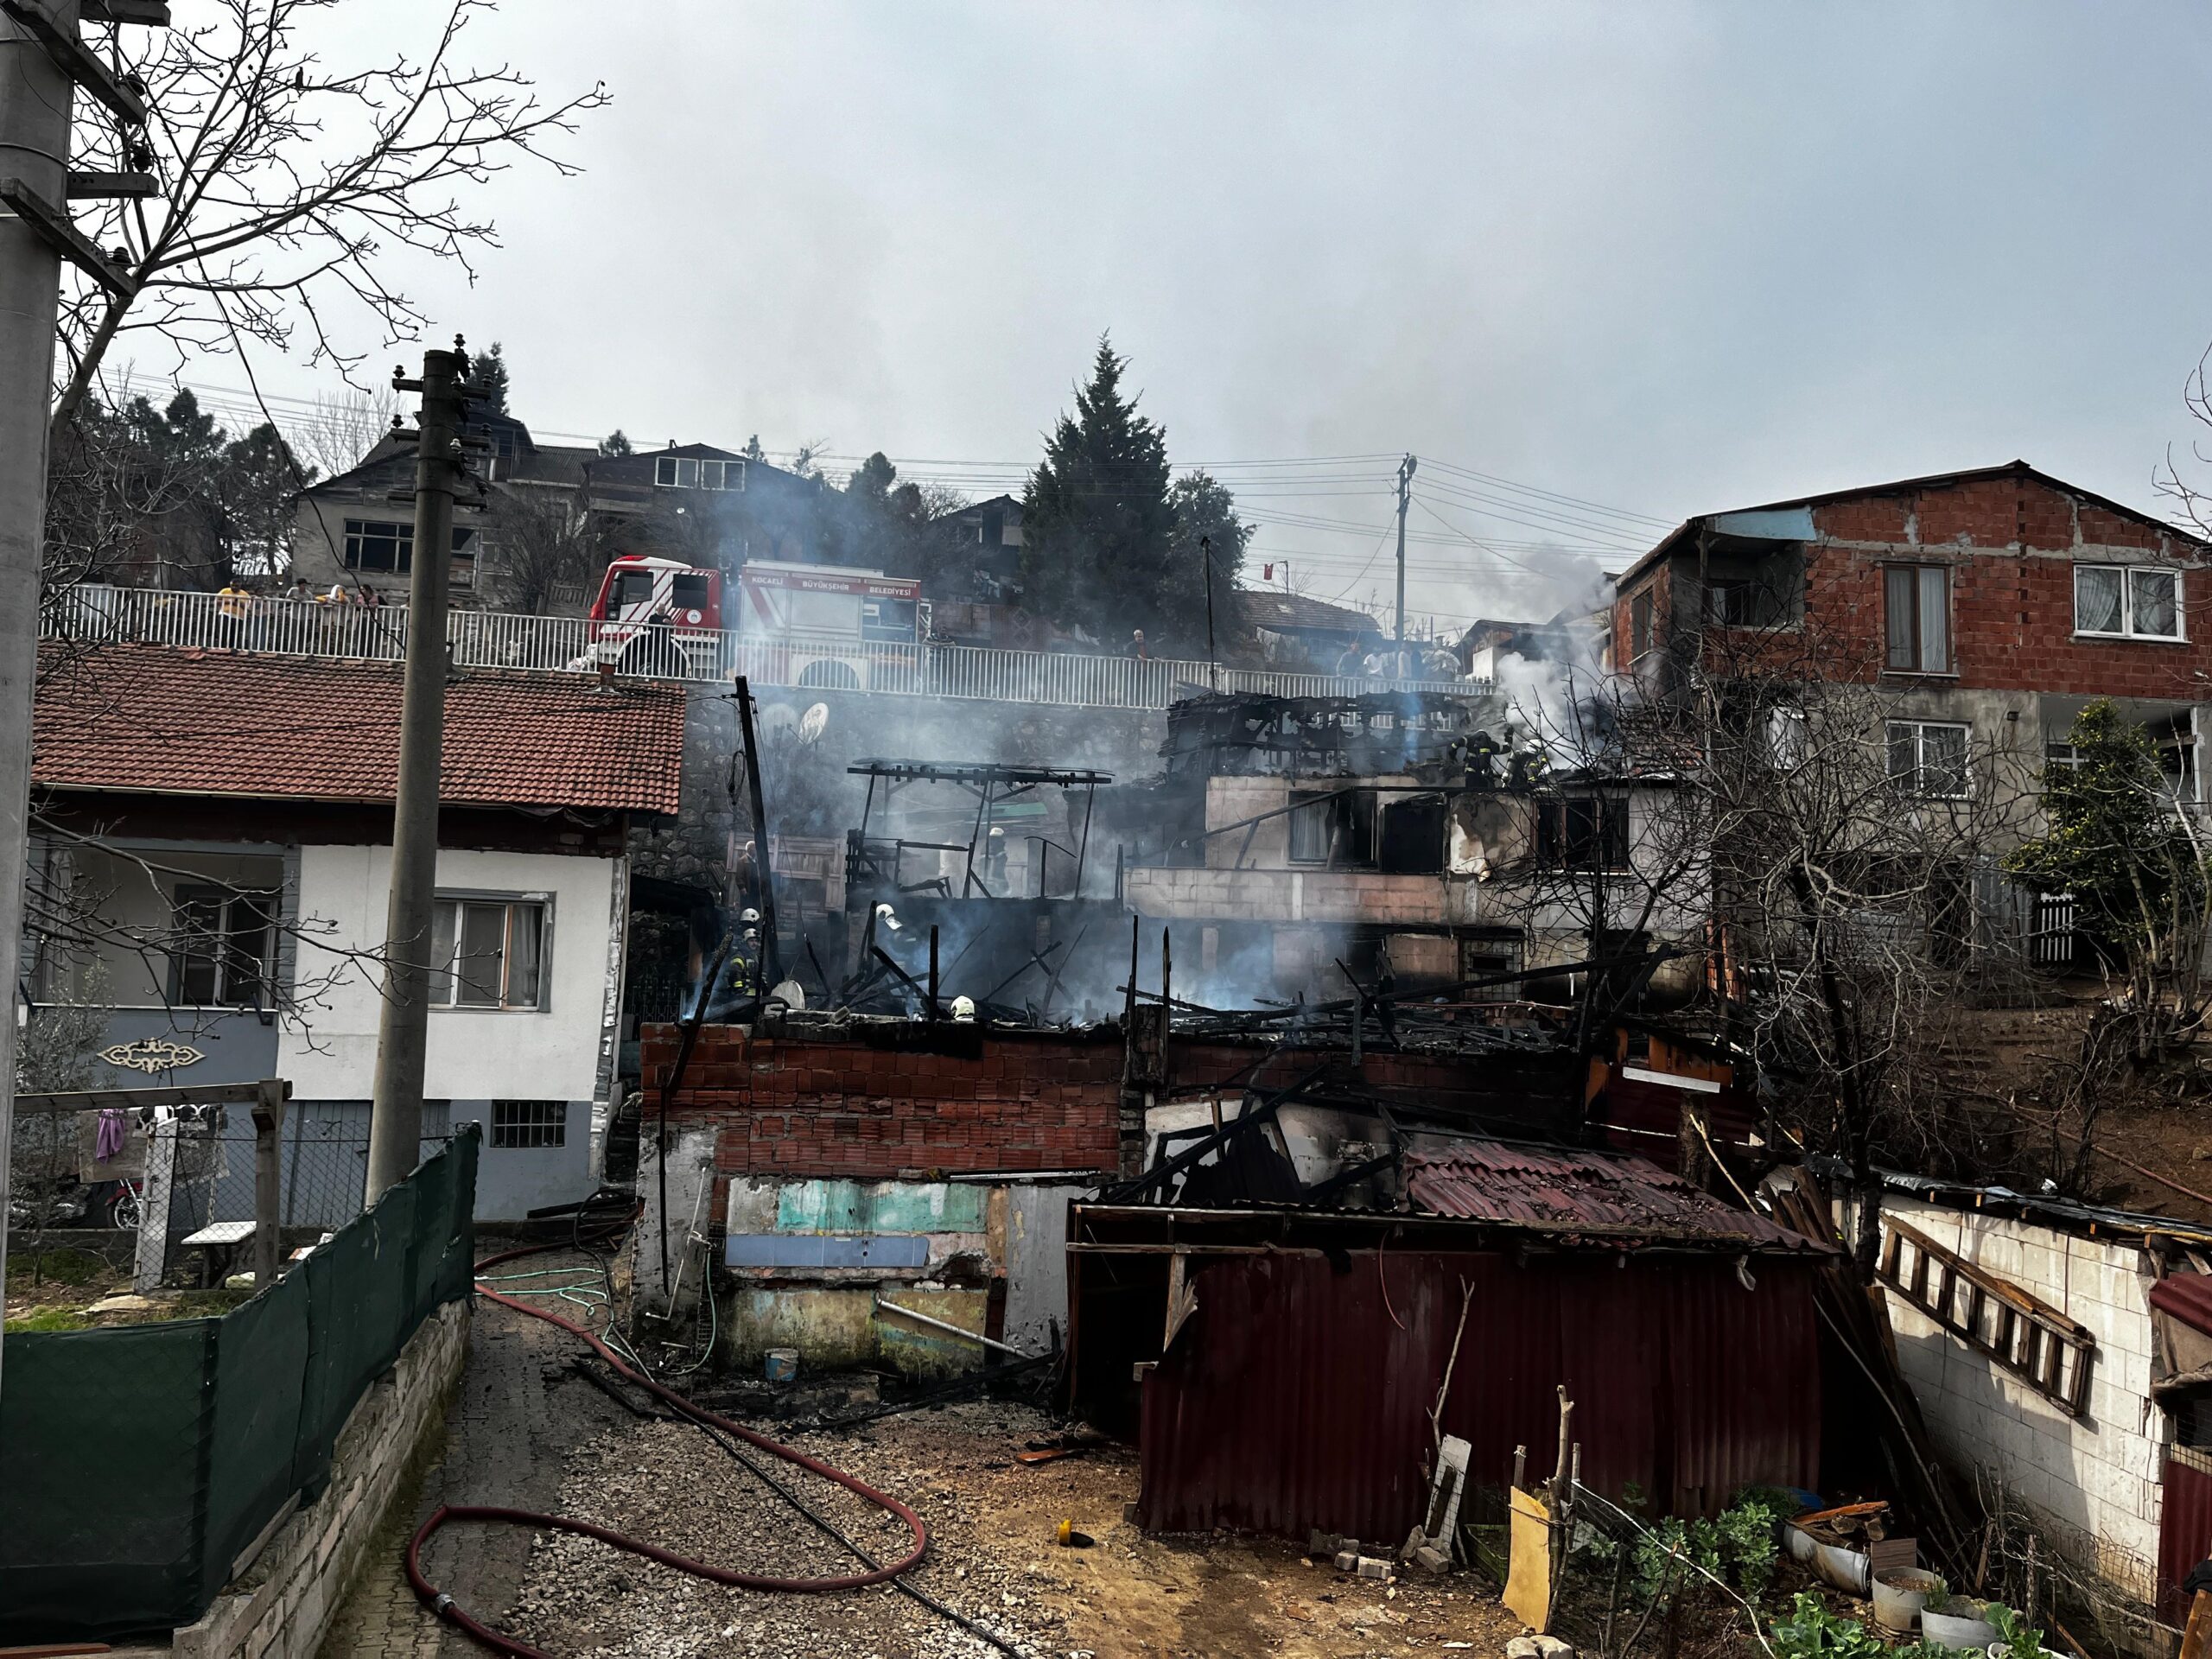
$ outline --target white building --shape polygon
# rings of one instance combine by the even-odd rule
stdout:
[[[296,1103],[286,1127],[286,1215],[295,1224],[329,1224],[359,1208],[375,1065],[400,700],[398,664],[128,645],[102,647],[41,682],[35,766],[34,904],[28,979],[41,1007],[87,1003],[106,1011],[95,1081],[116,1086],[288,1078]],[[448,691],[435,949],[447,968],[435,978],[426,1071],[426,1139],[469,1119],[483,1123],[478,1217],[505,1221],[589,1192],[592,1116],[612,1103],[628,919],[627,830],[634,819],[676,811],[684,723],[681,688],[631,682],[607,688],[575,677],[472,671]],[[211,1212],[251,1202],[251,1162],[215,1182]]]

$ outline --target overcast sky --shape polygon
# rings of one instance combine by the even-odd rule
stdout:
[[[1482,495],[1535,502],[1442,470],[1443,463],[1657,518],[2014,457],[2149,509],[2153,468],[2192,432],[2179,392],[2212,333],[2203,157],[2212,10],[2174,4],[1714,5],[1084,5],[517,0],[476,32],[476,56],[510,55],[555,91],[605,80],[614,101],[564,146],[581,177],[518,169],[485,188],[505,238],[473,289],[434,269],[411,283],[445,331],[505,344],[518,412],[540,431],[827,448],[912,458],[983,494],[1033,457],[1107,329],[1179,461],[1217,463],[1262,520],[1255,560],[1288,554],[1300,588],[1388,597],[1386,546],[1389,459],[1259,469],[1249,462],[1418,452],[1415,605],[1465,616],[1528,597],[1496,585],[1512,568],[1454,536],[1472,534],[1525,564],[1578,568],[1527,543],[1628,547],[1645,536],[1627,519],[1481,517]],[[426,0],[382,0],[351,10],[385,42]],[[211,362],[187,378],[236,385],[235,369]]]

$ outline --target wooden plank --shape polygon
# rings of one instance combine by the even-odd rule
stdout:
[[[53,1093],[18,1095],[13,1107],[18,1116],[46,1116],[104,1109],[239,1104],[251,1105],[262,1098],[263,1083],[181,1085],[135,1089],[110,1089]],[[280,1081],[284,1098],[290,1098],[291,1084]]]

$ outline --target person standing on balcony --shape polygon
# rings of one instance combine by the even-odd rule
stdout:
[[[235,647],[242,647],[250,643],[248,624],[253,601],[251,589],[238,578],[232,577],[219,593],[217,610],[221,620],[225,643]]]
[[[363,608],[373,611],[382,608],[384,602],[374,588],[365,582],[359,585],[359,603]]]
[[[1149,660],[1143,631],[1140,628],[1133,631],[1131,643],[1126,654],[1133,659],[1140,661]]]

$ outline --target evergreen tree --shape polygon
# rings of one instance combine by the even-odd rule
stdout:
[[[508,414],[509,378],[501,343],[494,341],[474,359],[468,383],[469,392],[483,412],[503,415]]]
[[[598,451],[601,456],[610,458],[624,458],[633,454],[632,444],[622,429],[618,428],[599,443]]]
[[[1102,335],[1089,385],[1077,391],[1075,414],[1061,417],[1024,493],[1022,582],[1024,605],[1065,626],[1082,626],[1109,648],[1121,648],[1134,628],[1146,631],[1149,648],[1169,635],[1186,636],[1188,619],[1172,610],[1177,589],[1171,575],[1175,524],[1164,430],[1137,412],[1135,397],[1124,397],[1120,385],[1127,363]]]
[[[1232,493],[1210,474],[1198,471],[1175,480],[1168,496],[1175,518],[1163,590],[1163,611],[1175,624],[1165,631],[1163,650],[1192,657],[1204,656],[1207,597],[1205,566],[1210,556],[1216,654],[1225,658],[1247,642],[1232,597],[1243,568],[1245,550],[1255,527],[1237,518]]]

